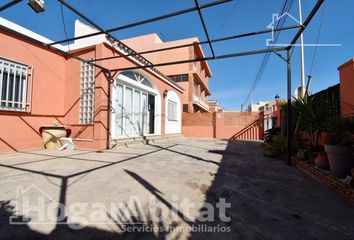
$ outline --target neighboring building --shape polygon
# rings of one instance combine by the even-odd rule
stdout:
[[[98,68],[66,56],[65,53],[69,48],[71,53],[85,59],[96,59],[114,56],[124,56],[119,58],[96,62],[107,69],[140,66],[144,66],[148,63],[140,56],[126,56],[131,50],[122,43],[113,41],[102,34],[88,39],[77,40],[68,47],[57,45],[51,50],[43,46],[40,42],[51,43],[52,41],[18,25],[4,19],[0,17],[0,152],[4,152],[39,149],[44,147],[39,129],[42,125],[49,125],[55,120],[71,130],[71,135],[78,147],[93,149],[105,149],[112,139],[116,139],[135,136],[158,135],[181,133],[181,124],[183,88],[154,68],[148,68],[135,71],[116,72],[113,82],[109,82],[105,74]],[[76,20],[75,25],[75,36],[96,32],[96,30]],[[191,71],[186,71],[188,77],[192,76],[199,81],[198,76]],[[107,109],[109,100],[113,103],[111,109]],[[111,84],[111,92],[108,91],[108,83]],[[205,89],[198,86],[198,94],[200,89]],[[168,74],[172,76],[171,70]]]
[[[264,130],[264,132],[275,127],[276,127],[276,116],[275,118],[276,113],[277,105],[275,104],[270,106],[268,105],[259,108],[260,114],[260,118],[262,122],[262,126]]]
[[[260,118],[261,128],[263,129],[264,133],[268,130],[273,128],[276,127],[277,123],[277,119],[276,114],[278,108],[278,104],[274,101],[268,101],[264,102],[259,102],[255,104],[250,104],[248,108],[249,112],[259,112]]]
[[[263,102],[261,101],[259,102],[254,104],[250,104],[248,107],[247,111],[250,112],[259,112],[261,107],[270,107],[274,104],[276,103],[273,101],[267,101]]]
[[[354,119],[354,65],[354,59],[352,59],[347,62],[343,64],[338,68],[340,76],[340,96],[341,112],[341,116],[345,118],[349,118]]]
[[[211,94],[208,83],[209,79],[212,75],[208,64],[206,61],[194,62],[175,65],[163,66],[157,68],[167,75],[182,87],[185,91],[182,96],[183,110],[185,112],[209,112],[208,98]],[[155,64],[170,62],[188,60],[200,58],[204,58],[205,56],[201,48],[197,43],[199,42],[198,38],[193,38],[178,40],[177,41],[163,42],[156,33],[123,40],[123,42],[135,50],[140,52],[143,51],[166,48],[188,44],[194,44],[193,46],[146,54],[143,56]]]

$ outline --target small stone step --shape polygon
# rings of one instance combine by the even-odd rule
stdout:
[[[118,148],[125,147],[129,147],[129,145],[132,145],[145,143],[145,141],[143,137],[129,137],[125,138],[119,138],[111,140],[111,148]]]
[[[161,136],[147,136],[146,139],[148,142],[158,142],[165,141],[170,139],[179,138],[177,137],[182,137],[182,135],[180,134],[167,134],[169,135]]]
[[[137,142],[132,142],[128,143],[130,142],[122,143],[111,143],[111,149],[126,148],[128,148],[134,145],[143,144],[145,144],[145,142],[141,141],[135,141]]]
[[[132,137],[120,138],[113,139],[112,141],[121,142],[128,142],[137,141],[144,140],[144,137],[140,136],[136,137]]]
[[[145,144],[159,142],[175,138],[182,137],[182,135],[180,134],[170,134],[163,136],[157,135],[153,135],[141,137],[136,137],[120,138],[111,140],[111,147],[112,149],[121,148],[127,148],[130,146],[138,144]]]

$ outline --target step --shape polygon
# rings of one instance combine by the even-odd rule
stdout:
[[[143,137],[125,137],[127,138],[122,138],[112,139],[110,143],[111,148],[113,148],[128,147],[130,145],[145,143],[143,142],[145,141]]]
[[[164,136],[146,136],[146,140],[149,142],[159,142],[178,138],[183,136],[180,134],[168,134]]]
[[[164,141],[171,139],[182,137],[182,135],[180,134],[170,134],[163,136],[157,135],[153,135],[141,137],[136,137],[120,138],[111,140],[111,147],[112,149],[121,148],[127,148],[130,146],[132,146],[138,144],[143,144],[154,143]]]
[[[113,142],[126,143],[127,143],[139,141],[143,141],[144,139],[144,137],[140,136],[136,137],[130,137],[118,138],[110,140]]]

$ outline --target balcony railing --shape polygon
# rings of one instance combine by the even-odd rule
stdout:
[[[206,110],[209,111],[209,106],[205,100],[205,99],[203,100],[202,98],[195,95],[193,95],[193,102],[195,103]]]
[[[190,63],[192,64],[192,68],[194,72],[192,73],[196,76],[195,77],[199,79],[198,81],[201,81],[200,85],[201,84],[203,88],[203,90],[205,89],[207,93],[207,95],[211,95],[211,93],[209,89],[208,82],[208,78],[206,76],[206,69],[202,69],[202,65],[201,62],[193,62],[195,63]]]
[[[193,66],[194,67],[194,71],[199,75],[199,77],[203,82],[207,87],[207,84],[205,76],[205,72],[204,68],[202,71],[201,64],[200,62],[195,62]]]

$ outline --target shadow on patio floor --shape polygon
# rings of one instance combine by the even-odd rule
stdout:
[[[292,167],[286,166],[282,162],[262,157],[262,148],[259,142],[241,141],[229,141],[224,152],[218,149],[204,149],[211,154],[223,155],[221,162],[215,162],[190,154],[170,149],[178,143],[167,147],[151,145],[154,149],[146,153],[114,162],[66,176],[52,175],[49,176],[61,179],[61,189],[59,202],[65,205],[66,199],[67,183],[69,178],[79,176],[143,156],[162,151],[166,151],[185,156],[192,161],[195,160],[204,164],[215,164],[219,167],[211,186],[206,191],[205,203],[210,203],[217,209],[217,205],[222,198],[232,205],[226,209],[226,214],[220,217],[219,212],[215,211],[216,216],[215,221],[207,222],[189,219],[178,209],[164,197],[160,190],[133,170],[125,170],[126,173],[153,195],[166,207],[176,213],[189,226],[204,226],[207,231],[192,232],[188,239],[280,239],[298,240],[317,239],[354,239],[354,207],[343,201],[333,193]],[[126,239],[166,239],[169,233],[163,220],[155,222],[148,218],[142,222],[142,214],[134,217],[127,216],[121,210],[115,217],[106,213],[120,231],[117,232],[90,227],[75,230],[64,221],[58,221],[53,231],[48,234],[39,233],[31,229],[28,224],[18,225],[10,225],[8,221],[11,215],[21,219],[21,216],[16,216],[10,201],[2,201],[0,207],[0,228],[2,235],[0,239]],[[164,230],[155,233],[139,232],[123,232],[128,227],[148,227],[152,225],[157,226]],[[33,174],[47,175],[45,173],[17,167],[0,165],[12,170],[27,171]],[[173,239],[186,239],[186,236],[176,234]],[[231,227],[231,232],[219,232],[217,231]],[[125,210],[131,212],[136,210],[126,205]],[[224,217],[230,217],[232,221],[220,221]],[[205,209],[201,208],[199,214],[203,214]],[[172,223],[173,228],[179,223]]]
[[[14,208],[9,201],[0,201],[0,226],[2,234],[0,237],[1,240],[14,240],[12,239],[21,240],[56,240],[73,239],[77,240],[100,239],[108,240],[127,239],[144,239],[149,240],[164,239],[168,233],[168,229],[166,229],[163,221],[154,222],[149,218],[147,219],[141,216],[136,216],[128,218],[124,215],[124,211],[120,211],[116,216],[108,216],[114,221],[116,226],[120,229],[121,232],[108,231],[88,226],[83,227],[79,225],[60,223],[56,225],[55,229],[48,234],[43,234],[32,229],[25,222],[31,223],[31,219],[27,219],[22,216],[17,216],[14,211]],[[147,229],[150,227],[157,227],[162,230],[156,232],[140,232],[135,229]],[[136,209],[131,209],[127,204],[124,210],[128,210],[129,216],[133,216]],[[21,224],[9,224],[9,219],[15,218],[14,222],[21,222]],[[143,224],[142,219],[145,219]]]
[[[223,155],[218,171],[212,184],[206,194],[206,203],[211,203],[217,210],[217,204],[222,197],[227,203],[231,203],[231,207],[226,212],[226,216],[231,218],[230,222],[221,221],[220,217],[216,217],[215,221],[206,223],[207,227],[216,229],[213,233],[197,232],[192,233],[190,239],[263,239],[280,240],[337,239],[354,239],[354,207],[326,188],[293,167],[285,165],[282,161],[262,157],[263,148],[259,142],[243,141],[229,141],[225,151],[208,151]],[[231,232],[217,232],[222,227],[231,227]],[[205,224],[204,222],[198,221],[193,224]],[[201,213],[206,209],[201,208]]]

